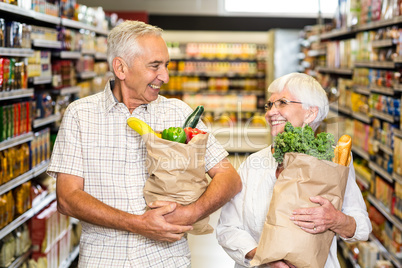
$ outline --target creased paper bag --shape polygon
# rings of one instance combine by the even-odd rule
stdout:
[[[143,192],[147,204],[157,200],[168,201],[173,201],[183,205],[187,205],[196,201],[205,191],[209,183],[205,173],[205,154],[209,133],[195,135],[188,144],[179,143],[161,139],[152,134],[145,134],[142,136],[146,146],[147,151],[146,166],[150,175],[145,184]],[[213,228],[208,224],[209,216],[193,224],[193,230],[188,233],[199,235],[213,233]]]
[[[341,210],[349,171],[349,168],[329,161],[321,160],[308,155],[297,153],[286,153],[284,160],[284,169],[277,180],[274,187],[272,198],[255,256],[251,262],[254,267],[262,264],[280,260],[285,260],[292,264],[298,268],[323,268],[326,262],[334,235],[333,231],[328,231],[317,234],[310,234],[304,231],[290,220],[293,210],[300,208],[316,207],[320,204],[312,203],[309,198],[318,195],[328,199],[334,206],[337,210]]]

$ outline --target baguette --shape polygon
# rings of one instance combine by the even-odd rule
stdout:
[[[334,162],[341,165],[348,166],[349,166],[351,159],[351,155],[352,141],[350,136],[348,135],[344,135],[342,136],[341,136],[334,151],[335,157],[334,155],[333,162]]]

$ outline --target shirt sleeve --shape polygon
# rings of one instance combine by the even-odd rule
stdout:
[[[48,168],[47,172],[51,177],[57,178],[57,173],[64,173],[73,175],[78,176],[83,178],[84,174],[83,165],[83,161],[79,123],[75,116],[74,109],[71,109],[72,103],[66,110],[64,114],[62,122],[60,126],[53,150],[50,164]]]
[[[249,260],[244,257],[250,251],[258,246],[258,242],[251,236],[244,225],[243,210],[245,199],[245,194],[247,190],[247,168],[245,162],[241,166],[238,171],[243,183],[243,190],[222,207],[219,221],[216,230],[216,235],[218,242],[230,257],[237,263],[246,267],[251,267]]]
[[[366,241],[368,238],[372,230],[372,226],[370,220],[368,216],[366,205],[360,190],[356,183],[355,176],[355,171],[353,165],[353,158],[349,166],[350,170],[349,171],[348,182],[347,182],[342,210],[343,213],[350,216],[354,218],[356,223],[356,228],[354,236],[350,238],[340,237],[344,240],[349,242],[360,241]]]

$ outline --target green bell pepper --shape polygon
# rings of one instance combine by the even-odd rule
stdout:
[[[185,143],[186,139],[186,134],[183,129],[184,128],[178,127],[171,127],[162,131],[162,139],[164,139],[181,143]]]

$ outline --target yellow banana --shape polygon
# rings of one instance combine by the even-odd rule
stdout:
[[[147,124],[143,121],[139,119],[134,117],[131,117],[127,119],[127,124],[134,130],[139,134],[142,136],[143,135],[149,133],[151,133],[159,137],[160,137],[160,134],[153,131],[153,129]]]

